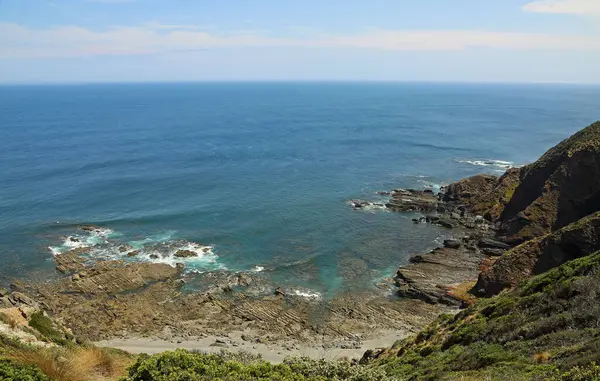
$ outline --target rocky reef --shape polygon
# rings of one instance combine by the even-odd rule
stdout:
[[[297,295],[265,280],[260,273],[216,271],[199,274],[185,272],[184,264],[173,266],[160,263],[126,262],[119,260],[89,261],[86,248],[77,248],[55,256],[57,268],[63,275],[57,281],[23,284],[22,294],[15,294],[11,298],[22,297],[40,304],[51,316],[64,322],[79,337],[93,341],[120,338],[151,337],[169,341],[195,340],[207,337],[219,337],[220,342],[214,345],[233,348],[245,342],[277,345],[292,349],[301,346],[344,349],[361,348],[362,343],[374,338],[379,331],[414,332],[428,323],[438,314],[445,311],[445,307],[408,299],[401,301],[390,300],[384,292],[371,292],[343,294],[327,301]],[[201,279],[212,286],[202,292],[186,288],[187,283]]]
[[[436,212],[437,216],[422,216],[422,221],[448,221],[449,228],[455,225],[475,230],[479,243],[455,245],[437,249],[428,254],[413,256],[410,264],[399,269],[397,277],[400,295],[416,297],[425,300],[449,303],[448,295],[443,291],[465,282],[475,283],[472,293],[478,296],[491,296],[516,285],[520,281],[530,276],[542,273],[566,262],[589,254],[598,249],[598,223],[600,207],[600,123],[596,122],[580,131],[548,151],[535,163],[519,168],[509,169],[503,176],[478,175],[449,184],[436,198],[432,195],[428,199],[428,208],[395,207],[395,211],[419,210]],[[409,205],[415,202],[400,197],[397,203]]]
[[[450,184],[440,195],[436,209],[438,213],[459,213],[462,219],[471,214],[482,216],[489,225],[489,231],[477,231],[466,238],[445,241],[443,248],[411,258],[411,264],[398,269],[397,281],[400,295],[426,300],[431,303],[453,304],[462,298],[465,309],[455,315],[443,315],[433,324],[415,336],[398,342],[393,347],[368,351],[360,362],[367,364],[377,364],[400,378],[424,380],[444,379],[587,380],[600,380],[598,332],[598,294],[600,259],[600,125],[597,121],[548,151],[536,162],[521,168],[510,169],[501,177],[479,175]],[[474,277],[478,277],[471,290],[453,285],[463,293],[452,295],[448,292],[452,282],[468,282]],[[475,299],[472,295],[485,298]]]

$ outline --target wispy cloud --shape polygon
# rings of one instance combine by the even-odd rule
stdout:
[[[600,15],[600,0],[538,0],[529,3],[523,6],[523,10],[528,12],[547,13],[567,14],[584,15]]]
[[[525,50],[543,49],[552,50],[600,50],[600,36],[556,34],[478,31],[436,30],[391,30],[373,29],[351,34],[321,34],[308,37],[274,37],[261,31],[233,31],[225,33],[213,33],[191,25],[173,25],[153,23],[149,25],[130,27],[115,27],[100,31],[96,31],[78,26],[59,26],[51,28],[34,28],[12,23],[0,23],[0,58],[22,58],[113,55],[133,55],[162,53],[177,50],[181,51],[237,47],[276,48],[283,47],[316,48],[371,49],[398,51],[456,51],[479,48]]]
[[[202,30],[211,29],[215,27],[211,25],[207,26],[202,26],[186,24],[165,24],[157,22],[147,22],[143,27],[153,30],[158,30],[156,31],[165,30]]]

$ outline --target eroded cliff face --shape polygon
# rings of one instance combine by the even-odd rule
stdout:
[[[489,221],[496,222],[498,229],[496,235],[498,239],[515,246],[482,272],[472,292],[480,296],[490,296],[515,285],[520,281],[532,275],[538,274],[599,249],[598,238],[600,234],[600,200],[600,122],[596,122],[570,137],[548,151],[534,163],[519,169],[511,169],[499,178],[483,175],[474,176],[449,185],[442,199],[450,208],[484,216]]]
[[[600,212],[597,212],[565,227],[557,231],[528,241],[508,251],[489,268],[481,272],[473,291],[478,296],[492,296],[507,288],[513,287],[523,280],[531,276],[543,273],[564,263],[600,250]]]
[[[505,207],[509,202],[520,182],[521,168],[512,168],[499,178],[495,176],[487,175],[478,175],[464,179],[449,185],[442,199],[447,205],[455,209],[463,210],[474,215],[480,215],[489,221],[493,222],[497,221]]]
[[[575,134],[548,151],[535,163],[522,168],[519,183],[499,218],[502,223],[499,234],[508,240],[518,243],[546,234],[566,226],[600,209],[600,122],[596,122]]]

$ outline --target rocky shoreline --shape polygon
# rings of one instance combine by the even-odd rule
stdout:
[[[497,256],[502,254],[509,246],[493,239],[496,227],[481,216],[469,213],[460,203],[460,198],[448,197],[457,187],[451,185],[438,194],[428,190],[401,189],[378,193],[391,199],[382,206],[394,212],[419,212],[424,215],[413,222],[439,225],[456,231],[456,239],[447,239],[442,247],[412,257],[409,264],[398,269],[394,277],[381,285],[383,289],[391,289],[396,299],[383,292],[347,293],[325,301],[287,294],[286,290],[266,283],[259,273],[244,273],[210,272],[205,275],[214,286],[204,292],[186,292],[187,276],[183,262],[173,266],[157,263],[125,262],[121,260],[108,260],[92,263],[85,257],[90,248],[80,247],[55,256],[58,271],[64,275],[60,280],[44,283],[15,286],[16,295],[27,297],[71,329],[77,336],[90,340],[160,340],[170,344],[213,341],[210,348],[251,349],[255,346],[271,347],[283,352],[341,350],[351,354],[366,348],[364,344],[393,333],[389,340],[395,340],[419,330],[441,313],[455,311],[471,301],[466,289],[476,284],[478,274]],[[373,204],[366,201],[352,200],[353,209],[361,209]],[[81,226],[83,230],[103,229],[95,226]],[[270,288],[273,294],[265,295],[264,290]],[[181,251],[181,257],[193,254]]]
[[[350,205],[356,210],[367,210],[374,205],[385,205],[386,209],[392,212],[417,212],[423,215],[412,220],[417,224],[429,224],[441,226],[453,232],[454,238],[445,240],[442,246],[428,252],[414,255],[409,259],[410,263],[398,269],[393,280],[396,287],[395,293],[401,297],[421,300],[431,304],[440,304],[457,307],[463,306],[474,300],[468,291],[476,284],[479,274],[490,266],[499,257],[513,246],[497,239],[498,225],[489,220],[490,215],[474,214],[473,202],[482,198],[493,197],[494,191],[490,185],[503,179],[489,175],[478,175],[443,187],[437,195],[430,189],[421,190],[413,189],[397,189],[387,192],[377,192],[378,196],[390,197],[386,204],[361,200],[351,200]],[[505,176],[514,177],[518,170],[510,169]]]
[[[414,299],[392,300],[384,292],[371,292],[343,294],[326,301],[289,294],[284,289],[273,287],[271,296],[254,292],[264,289],[265,285],[260,273],[236,273],[215,272],[205,274],[215,286],[204,292],[186,292],[185,285],[191,275],[185,273],[183,264],[173,266],[157,263],[127,263],[120,260],[112,260],[90,263],[85,256],[87,248],[78,248],[56,256],[57,267],[64,276],[56,281],[15,285],[8,299],[0,299],[9,308],[18,297],[26,298],[47,311],[54,319],[71,328],[76,336],[90,341],[156,339],[168,343],[214,340],[213,347],[234,350],[265,346],[276,348],[283,353],[291,354],[312,349],[316,354],[334,350],[354,353],[367,348],[366,344],[387,335],[391,341],[381,344],[390,345],[399,338],[415,332],[430,322],[440,313],[448,310],[446,306],[428,304]]]
[[[214,341],[209,347],[246,349],[261,345],[292,353],[300,349],[357,351],[364,349],[365,343],[383,337],[386,332],[395,331],[394,339],[417,331],[431,322],[441,313],[453,312],[471,303],[474,298],[470,291],[477,284],[480,273],[487,271],[499,257],[513,246],[497,239],[501,226],[494,222],[494,210],[505,205],[505,200],[498,195],[509,193],[520,170],[509,170],[503,177],[479,175],[449,185],[436,194],[432,190],[398,189],[377,194],[388,199],[384,202],[353,200],[348,203],[356,210],[379,208],[395,212],[422,213],[413,223],[438,225],[452,231],[454,238],[445,240],[442,246],[429,252],[412,255],[408,264],[399,268],[394,277],[383,281],[379,286],[385,291],[346,293],[325,301],[288,294],[285,289],[269,283],[257,272],[233,273],[214,271],[203,275],[212,286],[204,292],[186,292],[186,284],[190,280],[183,263],[174,265],[111,260],[91,262],[86,257],[90,248],[80,247],[55,256],[57,270],[64,275],[59,280],[37,284],[33,283],[15,287],[17,297],[27,297],[71,329],[77,336],[90,340],[161,340],[167,343]],[[183,259],[196,253],[180,249],[175,257]],[[127,258],[135,254],[134,248],[118,248]],[[102,231],[103,227],[81,226],[83,231]],[[13,299],[0,299],[7,307],[14,306]]]

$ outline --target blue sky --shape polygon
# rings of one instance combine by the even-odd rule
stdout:
[[[0,83],[238,80],[381,80],[519,82],[559,82],[600,83],[600,0],[319,0],[0,0]]]

